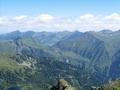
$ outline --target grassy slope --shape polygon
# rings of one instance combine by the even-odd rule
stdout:
[[[0,69],[3,68],[7,68],[13,70],[11,69],[15,69],[22,68],[22,66],[18,66],[16,62],[12,60],[12,58],[11,57],[16,54],[15,48],[15,46],[16,48],[15,43],[12,42],[14,41],[0,41]]]
[[[117,81],[112,81],[112,82],[104,86],[104,90],[113,90],[113,88],[117,88],[117,90],[120,90],[120,80],[115,80]]]

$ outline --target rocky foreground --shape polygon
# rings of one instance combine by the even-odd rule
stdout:
[[[63,79],[59,79],[56,85],[51,88],[50,90],[76,90],[76,88],[71,86],[68,82]]]
[[[120,90],[120,79],[117,80],[112,82],[109,82],[111,83],[98,87],[99,86],[95,87],[97,86],[91,86],[91,90]],[[59,79],[56,85],[54,86],[52,86],[50,90],[76,90],[76,88],[71,86],[67,81],[63,79]]]

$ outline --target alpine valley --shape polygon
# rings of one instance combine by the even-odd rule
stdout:
[[[75,87],[75,90],[90,90],[92,86],[98,87],[100,86],[104,86],[105,84],[105,90],[111,90],[113,89],[108,89],[114,85],[110,83],[112,82],[115,83],[118,88],[118,90],[120,90],[120,83],[118,79],[120,78],[120,31],[102,30],[103,31],[95,32],[96,31],[82,32],[77,31],[71,32],[67,31],[59,32],[37,32],[29,31],[25,32],[15,31],[10,33],[2,34],[0,36],[0,90],[10,90],[7,88],[14,87],[19,87],[23,90],[50,90],[51,87],[56,84],[57,80],[62,79],[67,80],[64,82],[68,81],[71,86]],[[68,90],[72,90],[74,89],[70,89]]]

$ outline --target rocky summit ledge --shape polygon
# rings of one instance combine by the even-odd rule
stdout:
[[[56,85],[51,87],[51,89],[49,90],[76,90],[76,88],[71,86],[67,81],[63,79],[59,79]]]

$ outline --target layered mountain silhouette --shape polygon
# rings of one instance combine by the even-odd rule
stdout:
[[[34,31],[23,32],[17,31],[5,34],[0,35],[0,82],[0,86],[1,90],[7,89],[8,87],[15,86],[19,86],[26,90],[49,90],[51,85],[56,81],[58,77],[67,80],[71,83],[71,86],[76,87],[76,90],[86,90],[91,89],[91,86],[99,86],[107,83],[111,80],[112,80],[116,79],[120,77],[120,59],[119,61],[120,55],[120,31],[115,31],[115,32],[108,30],[105,30],[97,32],[92,31],[88,32],[78,32],[80,31],[70,32],[66,31],[62,32],[32,32]]]

